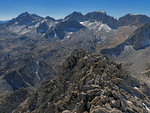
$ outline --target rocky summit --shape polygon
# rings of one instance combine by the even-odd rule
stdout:
[[[75,50],[66,60],[62,65],[59,70],[60,70],[58,75],[52,79],[47,81],[43,82],[36,92],[32,94],[22,102],[23,101],[17,101],[19,102],[14,104],[17,106],[10,107],[14,103],[6,104],[1,104],[1,113],[60,113],[150,113],[150,90],[146,84],[141,84],[136,79],[131,77],[125,70],[123,65],[119,63],[116,63],[105,56],[95,54],[87,51],[79,50]],[[25,92],[24,95],[29,94],[24,90],[20,92]],[[10,100],[3,99],[5,100],[5,103]],[[8,98],[12,96],[11,94]],[[21,96],[24,97],[26,96]]]

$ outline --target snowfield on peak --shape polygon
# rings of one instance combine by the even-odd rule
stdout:
[[[105,14],[107,12],[103,11],[96,11],[94,12],[104,13]]]
[[[96,21],[93,22],[87,21],[83,22],[81,22],[79,23],[91,30],[95,30],[100,31],[105,30],[106,32],[110,32],[112,29],[106,24],[104,24],[100,22]]]
[[[135,16],[140,14],[136,14],[130,13],[130,15]]]

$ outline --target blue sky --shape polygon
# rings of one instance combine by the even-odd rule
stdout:
[[[50,16],[58,19],[61,18],[62,18],[67,15],[74,11],[78,11],[84,13],[82,14],[87,14],[85,13],[90,12],[98,10],[103,10],[107,12],[107,14],[113,16],[117,18],[122,16],[128,13],[144,14],[150,16],[150,0],[0,0],[0,20],[7,20],[17,16],[22,13],[25,12],[33,13],[37,14],[41,16]]]

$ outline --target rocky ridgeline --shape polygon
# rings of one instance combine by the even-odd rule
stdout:
[[[117,64],[112,61],[106,57],[101,55],[92,54],[86,51],[75,50],[69,58],[65,61],[60,69],[60,74],[54,78],[50,80],[43,83],[34,94],[33,94],[13,110],[8,111],[14,113],[123,113],[121,112],[130,113],[146,113],[150,112],[150,95],[148,87],[144,84],[139,84],[139,82],[128,75],[123,69],[121,64]]]

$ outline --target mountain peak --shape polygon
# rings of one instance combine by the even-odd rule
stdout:
[[[55,38],[53,37],[57,38],[56,37],[60,39],[60,40],[63,39],[64,39],[64,38],[66,34],[66,33],[71,32],[75,32],[80,30],[81,29],[86,28],[79,23],[79,22],[74,19],[65,19],[67,20],[63,20],[54,26],[50,28],[50,30],[43,36],[48,39],[49,38],[50,39],[51,38]]]
[[[35,14],[31,14],[27,12],[25,12],[21,14],[16,18],[21,18],[30,17],[34,19],[36,19],[43,18]]]
[[[25,16],[29,16],[31,14],[27,12],[23,12],[25,13],[21,13],[18,17]]]
[[[99,10],[94,12],[106,14],[106,12],[102,10]]]
[[[81,14],[81,12],[73,11],[75,12],[70,13],[73,14]]]
[[[115,18],[108,15],[107,15],[105,11],[93,11],[95,12],[91,12],[87,13],[84,17],[86,18],[83,18],[87,21],[96,21],[100,22],[104,24],[107,24],[111,29],[115,29],[118,28],[118,23],[116,18],[115,20]]]
[[[82,13],[80,12],[78,12],[74,11],[74,12],[65,17],[65,19],[69,19],[78,21],[79,22],[84,20],[84,17]]]
[[[46,19],[51,21],[55,21],[55,19],[49,16],[48,16],[44,18],[46,18]]]
[[[42,19],[43,18],[35,14],[31,14],[27,12],[23,12],[25,13],[20,14],[18,17],[14,18],[13,19],[9,21],[7,25],[9,26],[10,25],[18,25],[22,26],[23,25],[27,25],[33,22],[33,21]]]
[[[101,15],[107,15],[105,11],[101,10],[96,10],[98,11],[93,11],[86,14],[86,15],[89,14],[101,14],[99,15],[103,14]]]

